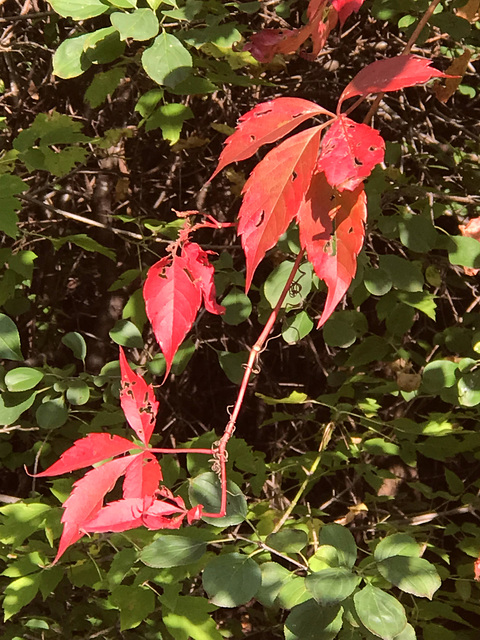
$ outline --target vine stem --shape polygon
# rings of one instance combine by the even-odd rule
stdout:
[[[408,55],[426,24],[433,14],[437,6],[440,2],[440,0],[432,0],[430,5],[420,20],[400,55]],[[386,93],[380,93],[376,97],[363,121],[367,125],[375,114],[385,94]]]
[[[330,422],[326,426],[319,446],[318,453],[309,470],[306,470],[306,477],[300,486],[295,496],[287,509],[275,527],[272,533],[278,532],[289,518],[293,510],[298,503],[300,499],[307,487],[321,460],[322,454],[330,441],[334,428],[334,423]]]
[[[249,356],[233,410],[230,415],[230,419],[226,425],[224,433],[218,443],[218,447],[215,452],[215,457],[218,462],[221,485],[221,500],[220,511],[215,514],[203,514],[204,516],[217,518],[224,517],[226,513],[227,499],[227,489],[226,466],[227,455],[226,448],[229,440],[235,430],[236,422],[242,406],[249,381],[256,360],[261,352],[268,337],[272,330],[286,296],[293,282],[305,254],[305,250],[301,249],[297,257],[287,281],[282,291],[275,307],[270,315],[264,328],[250,351]]]

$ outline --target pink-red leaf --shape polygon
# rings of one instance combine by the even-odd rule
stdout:
[[[56,562],[70,545],[79,540],[83,534],[83,524],[94,517],[97,512],[101,509],[104,497],[114,486],[119,477],[124,474],[128,466],[134,461],[135,456],[129,456],[110,461],[90,471],[81,479],[75,483],[71,494],[64,504],[64,512],[62,518],[64,526],[55,561]]]
[[[363,68],[352,80],[343,91],[339,99],[337,112],[340,112],[342,103],[347,99],[360,95],[365,96],[372,93],[376,93],[394,91],[426,82],[435,77],[449,77],[442,72],[430,66],[433,60],[410,54],[376,61]]]
[[[163,478],[160,466],[155,456],[144,452],[144,456],[137,456],[128,467],[126,470],[123,485],[123,498],[144,498],[149,496],[153,496],[158,489],[159,484]]]
[[[236,130],[225,142],[225,146],[220,156],[218,165],[210,180],[214,178],[224,167],[231,163],[247,159],[257,152],[262,145],[275,142],[289,133],[306,120],[320,114],[333,115],[313,102],[299,98],[278,98],[259,104],[240,118]]]
[[[208,257],[208,253],[201,248],[198,244],[189,242],[184,245],[182,251],[182,255],[187,260],[189,272],[193,276],[195,284],[199,287],[202,293],[205,309],[211,313],[216,314],[223,314],[226,308],[216,303],[216,297],[214,281],[214,267],[209,262]]]
[[[249,42],[244,46],[244,50],[250,52],[254,58],[260,62],[265,63],[271,62],[276,54],[279,53],[286,55],[295,53],[300,46],[307,40],[311,32],[310,24],[298,29],[266,29],[251,36]]]
[[[309,191],[297,214],[300,231],[300,240],[302,247],[306,249],[308,257],[313,266],[318,277],[326,283],[328,291],[324,309],[317,327],[322,326],[333,312],[338,303],[346,292],[356,271],[357,256],[363,245],[364,235],[364,226],[367,214],[365,193],[361,184],[355,191],[338,192],[330,186],[322,173],[316,173],[313,177]]]
[[[200,288],[194,282],[188,270],[188,262],[184,257],[176,255],[171,259],[167,257],[162,259],[150,268],[143,290],[146,307],[146,312],[153,329],[157,341],[161,348],[166,361],[166,376],[170,370],[175,353],[193,324],[201,304],[202,294]]]
[[[369,175],[374,167],[384,159],[385,145],[383,139],[376,130],[365,124],[358,124],[342,114],[334,123],[322,139],[321,151],[317,167],[318,171],[323,171],[330,185],[340,191],[347,190],[352,191]]]
[[[332,0],[332,6],[338,13],[339,18],[341,26],[342,26],[350,15],[354,12],[358,12],[365,0]]]
[[[155,397],[154,391],[151,385],[147,385],[144,379],[133,371],[130,367],[127,361],[122,347],[120,347],[120,357],[121,381],[120,402],[128,422],[142,442],[147,446],[154,428],[159,404]]]
[[[317,158],[322,125],[304,131],[291,137],[269,152],[252,172],[243,189],[244,198],[239,213],[238,233],[241,237],[247,265],[246,278],[246,290],[248,291],[256,268],[268,250],[276,244],[280,235],[285,232],[296,213],[308,189]]]
[[[74,442],[74,444],[61,455],[59,460],[44,471],[34,476],[37,477],[56,476],[66,473],[101,462],[109,458],[128,452],[135,447],[134,443],[117,435],[112,435],[105,433],[91,433],[83,438]]]

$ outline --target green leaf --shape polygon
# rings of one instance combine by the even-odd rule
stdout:
[[[364,315],[356,311],[339,311],[333,313],[323,328],[324,338],[325,342],[330,346],[337,346],[342,348],[346,348],[352,345],[360,335],[363,335],[368,328],[368,326]]]
[[[76,20],[83,20],[101,15],[107,11],[109,6],[100,0],[49,0],[49,3],[52,7],[54,11],[63,17],[70,17]]]
[[[154,42],[142,55],[142,64],[147,74],[153,80],[158,84],[173,88],[183,80],[189,76],[192,65],[192,59],[190,54],[180,41],[174,36],[165,32],[156,37]]]
[[[338,604],[350,596],[358,585],[361,579],[346,568],[339,567],[337,568],[328,568],[308,575],[305,579],[305,584],[307,589],[314,597],[318,604],[325,606],[330,606]]]
[[[163,99],[164,94],[164,90],[160,89],[153,89],[140,96],[137,102],[135,107],[135,111],[139,113],[143,118],[147,118],[151,116],[159,102]]]
[[[378,361],[382,360],[389,350],[389,346],[386,340],[379,336],[374,335],[363,339],[361,343],[354,347],[351,354],[346,362],[346,366],[361,366],[374,361]]]
[[[162,620],[174,640],[223,640],[223,635],[218,631],[216,621],[208,614],[211,610],[216,608],[203,597],[183,596],[176,596],[174,602],[174,606],[172,612],[167,609],[165,613],[162,610]]]
[[[86,404],[90,398],[90,389],[88,385],[85,381],[78,379],[73,379],[68,382],[68,387],[66,391],[66,398],[71,404],[80,406]]]
[[[125,43],[120,40],[119,32],[113,27],[107,27],[90,33],[84,44],[84,52],[92,64],[106,64],[112,62],[122,55],[125,49]]]
[[[423,290],[424,280],[420,267],[416,264],[398,256],[392,255],[379,256],[379,266],[388,273],[395,288],[405,291],[412,292],[419,292]]]
[[[22,545],[25,540],[38,530],[48,514],[51,510],[50,506],[44,504],[32,502],[19,502],[6,505],[0,508],[0,513],[2,516],[0,527],[0,540],[3,544],[15,546],[16,548]]]
[[[9,268],[13,270],[27,280],[31,280],[33,273],[34,263],[38,256],[32,251],[19,251],[16,253],[11,255],[8,260]]]
[[[110,338],[116,343],[122,346],[138,348],[143,348],[144,342],[142,335],[136,326],[128,320],[118,320],[113,328],[109,331]]]
[[[437,394],[445,388],[452,387],[457,381],[455,373],[458,368],[458,363],[448,360],[434,360],[434,361],[427,363],[423,371],[422,378],[422,390],[428,393]]]
[[[96,108],[102,104],[107,98],[110,95],[114,93],[114,92],[125,75],[125,69],[122,67],[116,67],[104,72],[97,73],[90,84],[85,93],[85,100],[92,108]]]
[[[391,290],[393,284],[389,273],[386,269],[378,268],[369,268],[364,270],[364,276],[363,280],[365,287],[370,294],[378,296],[383,296]]]
[[[403,245],[412,251],[419,253],[426,253],[435,248],[438,234],[433,225],[431,220],[421,215],[413,215],[409,214],[404,216],[404,219],[400,221],[398,226],[400,239]]]
[[[374,553],[374,557],[377,562],[396,556],[419,557],[421,553],[421,546],[409,535],[401,533],[395,533],[383,539],[376,547]]]
[[[304,311],[300,311],[300,312],[285,319],[282,329],[282,338],[289,344],[294,344],[304,338],[312,331],[314,324],[308,314]]]
[[[131,13],[118,12],[112,13],[110,17],[111,23],[118,31],[122,40],[129,38],[138,41],[144,41],[153,38],[158,34],[159,26],[158,20],[155,14],[151,9],[144,8],[142,9],[137,9]]]
[[[179,139],[185,121],[194,117],[193,113],[190,108],[180,103],[170,103],[158,107],[148,118],[145,125],[145,129],[147,132],[155,129],[160,128],[162,132],[163,138],[169,141],[171,145],[175,144]]]
[[[151,567],[158,568],[167,568],[181,566],[191,564],[198,561],[205,553],[207,547],[206,540],[190,535],[175,533],[175,535],[162,534],[158,535],[155,541],[142,549],[140,556],[140,560],[145,564]]]
[[[447,248],[449,260],[451,264],[472,268],[480,268],[480,242],[474,238],[461,236],[450,236],[448,239]]]
[[[16,580],[11,581],[5,588],[4,593],[3,607],[4,611],[4,621],[6,621],[21,610],[25,606],[33,600],[37,594],[40,585],[41,577],[41,573],[36,573],[21,577]]]
[[[276,562],[266,562],[260,565],[262,577],[261,585],[255,596],[258,601],[265,607],[273,607],[281,589],[287,581],[295,576],[287,569]]]
[[[0,394],[0,425],[7,426],[15,423],[24,412],[30,408],[35,400],[38,391],[31,390],[25,392],[15,393],[5,392]]]
[[[17,225],[18,219],[16,212],[21,208],[21,204],[19,200],[13,196],[28,190],[28,186],[21,179],[16,176],[8,174],[0,174],[0,230],[12,238],[16,238],[18,231]]]
[[[218,606],[232,608],[244,604],[254,597],[261,585],[261,572],[257,563],[251,558],[242,554],[234,552],[221,555],[214,558],[206,565],[202,578],[202,584],[211,601]]]
[[[436,310],[435,295],[423,291],[417,292],[398,291],[397,295],[399,300],[404,303],[420,311],[433,320],[436,320]]]
[[[20,338],[16,325],[8,316],[0,313],[0,359],[5,359],[17,361],[23,361],[24,359],[21,351]]]
[[[388,557],[377,564],[380,574],[387,580],[403,591],[421,597],[425,597],[431,600],[434,594],[441,585],[441,580],[433,564],[422,558],[404,556]]]
[[[86,342],[81,334],[77,332],[69,332],[62,337],[61,342],[70,349],[73,353],[74,357],[84,362],[87,352]]]
[[[54,246],[55,250],[60,249],[65,243],[71,243],[87,251],[99,253],[105,256],[115,262],[116,260],[116,255],[112,250],[105,247],[86,234],[74,234],[76,235],[71,235],[60,238],[49,238]]]
[[[237,325],[248,319],[252,311],[252,305],[248,296],[241,290],[235,287],[234,286],[224,299],[223,297],[222,304],[226,309],[222,319],[224,322],[230,325]]]
[[[395,640],[416,640],[417,637],[414,629],[408,622],[404,630],[399,634],[395,637]]]
[[[284,630],[285,640],[333,640],[342,627],[343,608],[339,607],[327,607],[319,606],[313,599],[295,606],[292,610],[286,620]]]
[[[5,383],[9,391],[16,392],[26,391],[33,388],[43,379],[44,375],[42,371],[28,367],[18,367],[7,372],[5,376]]]
[[[112,589],[109,599],[109,603],[114,607],[120,610],[120,631],[138,627],[156,608],[155,594],[151,589],[138,585],[126,586],[128,585],[118,585]]]
[[[62,42],[56,51],[53,57],[53,73],[58,77],[65,79],[76,77],[80,75],[89,68],[92,64],[85,53],[84,46],[91,34],[83,34],[66,40]]]
[[[306,601],[312,600],[310,592],[306,589],[304,577],[298,576],[292,576],[280,589],[277,599],[277,603],[283,608],[290,609]]]
[[[397,636],[404,631],[407,621],[404,608],[397,599],[378,588],[369,584],[354,595],[355,608],[358,616],[363,625],[373,634],[385,640],[392,640]]]
[[[266,544],[276,550],[285,554],[298,553],[308,544],[308,536],[303,530],[297,529],[283,529],[284,530],[268,535],[266,539]]]
[[[311,291],[313,274],[313,267],[311,263],[307,262],[300,265],[292,285],[282,304],[282,308],[288,308],[300,305]],[[265,297],[273,309],[276,305],[291,273],[294,265],[294,261],[285,260],[271,272],[264,284],[263,289]]]
[[[68,418],[68,410],[65,404],[63,397],[59,397],[54,399],[48,400],[39,405],[36,411],[36,419],[39,427],[46,429],[54,429],[64,425]]]
[[[212,513],[220,512],[221,492],[220,483],[217,475],[212,472],[206,472],[189,481],[189,496],[190,500],[193,505],[204,504],[204,511]],[[234,482],[227,481],[227,507],[226,516],[222,518],[215,518],[201,517],[205,522],[221,528],[239,524],[245,520],[247,513],[247,503],[240,489]]]
[[[464,374],[457,383],[459,401],[462,406],[469,407],[477,406],[480,402],[480,370],[476,369],[477,370]]]
[[[337,524],[328,524],[321,528],[319,536],[319,545],[332,545],[337,551],[340,564],[351,569],[355,563],[357,555],[357,547],[352,533],[344,526]]]
[[[240,384],[243,378],[245,371],[245,366],[248,360],[249,352],[243,351],[237,353],[233,353],[221,351],[217,351],[217,355],[220,366],[230,381],[235,384]]]

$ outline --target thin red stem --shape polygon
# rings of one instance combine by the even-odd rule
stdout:
[[[214,453],[213,449],[205,449],[201,448],[197,449],[181,448],[177,449],[171,448],[173,449],[167,448],[150,448],[146,450],[148,453],[169,454],[202,454],[213,455]]]
[[[226,513],[227,499],[226,456],[226,446],[235,429],[237,419],[241,409],[250,377],[256,360],[261,352],[268,337],[276,321],[281,308],[287,294],[292,284],[305,253],[302,248],[297,256],[295,263],[275,307],[269,317],[265,326],[257,340],[251,349],[236,401],[223,435],[218,444],[218,450],[215,454],[220,466],[220,477],[222,492],[220,510],[218,514],[208,514],[208,516],[217,518],[224,517]]]

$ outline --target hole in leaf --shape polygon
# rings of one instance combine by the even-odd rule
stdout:
[[[259,219],[256,223],[255,226],[258,228],[262,224],[264,220],[264,217],[265,213],[263,209],[260,213]]]

